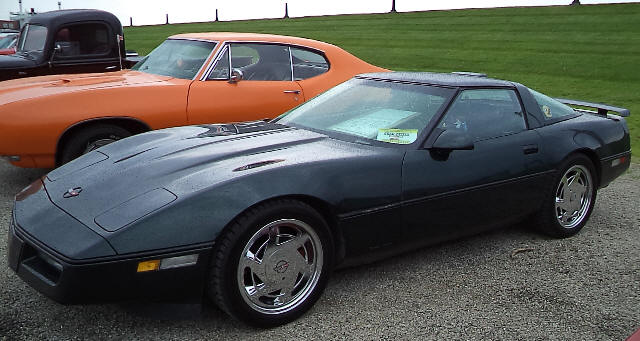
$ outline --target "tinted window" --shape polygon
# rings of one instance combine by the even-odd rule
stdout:
[[[231,44],[231,69],[240,69],[243,73],[244,80],[265,81],[292,81],[292,73],[288,46],[272,44],[240,43]],[[223,56],[216,64],[212,72],[209,76],[209,79],[226,79],[229,77],[228,64],[228,57]]]
[[[506,89],[480,89],[476,90],[465,90],[460,93],[440,123],[440,127],[444,129],[456,129],[470,134],[475,140],[479,140],[516,133],[526,129],[521,106],[517,97],[515,91]]]
[[[293,67],[294,80],[300,80],[310,78],[324,73],[328,71],[329,65],[324,56],[316,52],[299,48],[291,47],[291,51]]]
[[[354,79],[337,86],[292,110],[277,120],[278,123],[304,127],[331,135],[355,137],[359,140],[370,140],[393,144],[411,144],[415,141],[434,116],[449,99],[454,90],[421,85],[403,84],[381,81]]]
[[[551,120],[570,115],[575,115],[576,113],[572,108],[552,98],[531,89],[529,89],[531,93],[536,101],[542,113],[545,120]]]
[[[87,55],[106,55],[110,53],[112,48],[115,48],[115,36],[110,40],[109,28],[106,25],[98,23],[87,23],[83,24],[71,25],[60,29],[54,38],[54,46],[59,46],[60,50],[55,52],[54,58],[59,59]]]

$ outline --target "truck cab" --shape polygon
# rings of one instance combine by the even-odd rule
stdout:
[[[12,55],[0,56],[0,80],[5,80],[25,77],[56,74],[84,73],[116,71],[132,66],[135,62],[126,58],[123,29],[121,24],[116,16],[106,11],[83,9],[72,9],[47,12],[34,16],[22,28],[16,48],[16,53]]]

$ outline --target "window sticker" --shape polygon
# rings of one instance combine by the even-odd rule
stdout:
[[[545,105],[543,105],[542,108],[542,110],[544,114],[547,118],[552,118],[551,110],[549,106]]]
[[[417,138],[418,129],[379,129],[378,134],[376,139],[383,142],[399,144],[408,144],[413,143]]]
[[[380,109],[363,115],[337,124],[330,127],[331,130],[369,138],[374,138],[379,129],[392,127],[418,114],[417,112],[389,109]]]

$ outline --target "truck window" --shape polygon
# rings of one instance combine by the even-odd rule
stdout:
[[[109,54],[111,50],[116,48],[115,43],[115,36],[110,40],[109,28],[105,24],[97,23],[85,23],[81,24],[71,25],[62,28],[57,32],[54,38],[54,46],[61,48],[57,51],[54,57],[56,59],[63,59],[71,57],[105,55]]]

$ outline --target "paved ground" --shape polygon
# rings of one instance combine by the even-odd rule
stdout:
[[[36,340],[114,339],[127,340],[245,339],[335,339],[542,340],[623,340],[640,326],[640,165],[601,192],[590,222],[578,236],[564,240],[552,240],[518,226],[419,250],[375,264],[340,271],[334,274],[324,295],[312,310],[302,318],[286,326],[269,330],[252,329],[232,320],[216,309],[198,305],[156,304],[124,304],[77,306],[62,306],[47,299],[26,285],[8,269],[6,259],[6,238],[13,195],[43,173],[43,171],[18,169],[1,162],[0,170],[0,340]]]

